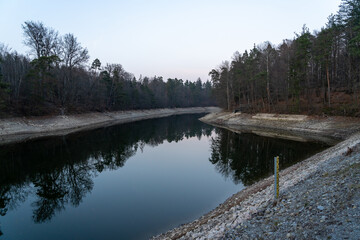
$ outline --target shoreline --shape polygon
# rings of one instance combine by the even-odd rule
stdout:
[[[245,132],[267,137],[271,137],[297,141],[322,142],[333,145],[348,138],[353,134],[360,131],[360,120],[357,118],[333,116],[329,117],[298,115],[276,114],[249,114],[222,112],[215,112],[202,117],[200,120],[206,123],[240,133]]]
[[[316,231],[305,224],[311,220],[302,217],[295,220],[306,225],[298,225],[289,233],[290,226],[283,230],[280,225],[272,228],[281,230],[266,230],[274,218],[280,217],[277,211],[283,214],[282,219],[289,218],[278,222],[291,222],[294,217],[312,209],[326,208],[326,203],[319,203],[311,204],[304,210],[286,205],[288,201],[304,206],[303,202],[298,203],[299,196],[293,197],[299,192],[312,188],[317,192],[316,187],[338,185],[334,178],[321,183],[324,177],[337,175],[337,171],[341,172],[342,176],[340,180],[346,179],[351,189],[357,189],[360,194],[360,124],[360,120],[355,118],[306,116],[302,115],[246,114],[219,112],[219,108],[209,107],[203,108],[168,109],[143,110],[120,112],[94,113],[64,116],[2,119],[0,121],[0,144],[19,142],[41,137],[65,135],[70,133],[152,118],[157,118],[180,114],[212,112],[199,120],[236,132],[248,132],[264,136],[303,141],[326,141],[333,146],[280,172],[280,198],[274,202],[273,191],[273,176],[264,179],[234,194],[216,208],[197,219],[154,237],[152,239],[235,239],[252,239],[256,238],[281,239],[301,236],[301,240],[308,237],[299,234],[309,234]],[[348,218],[360,226],[360,218],[354,219],[340,215],[346,210],[337,212],[339,219],[343,219],[339,225],[333,226],[332,213],[324,216],[322,210],[314,214],[318,222],[329,221],[328,225],[339,230],[338,232],[346,235],[350,228]],[[335,204],[344,202],[340,195],[347,196],[337,188],[329,202],[339,197]],[[359,217],[360,201],[356,203],[353,199],[348,197],[349,204],[356,210],[354,216]],[[310,229],[309,233],[299,230],[298,226]],[[351,170],[350,174],[342,172],[343,169]],[[308,195],[322,199],[314,193]],[[360,236],[360,227],[359,229],[355,236]],[[349,147],[353,153],[348,156]],[[339,209],[343,206],[336,205],[335,209]],[[315,223],[314,227],[323,227]],[[359,193],[355,198],[360,199]],[[309,183],[315,183],[315,187]],[[330,234],[329,230],[326,234]]]
[[[37,138],[53,136],[61,136],[76,132],[104,127],[119,124],[155,118],[159,118],[174,115],[198,113],[207,113],[220,111],[220,109],[216,107],[194,107],[192,108],[174,108],[142,110],[120,111],[114,112],[92,113],[45,117],[31,117],[0,119],[0,145],[21,142]]]
[[[237,132],[250,132],[261,135],[265,133],[273,137],[279,137],[279,128],[282,127],[286,129],[280,136],[286,138],[290,136],[302,132],[301,140],[309,141],[313,140],[320,141],[324,139],[329,143],[338,143],[333,146],[280,172],[280,199],[274,202],[273,176],[264,179],[231,196],[223,203],[213,210],[192,222],[184,224],[167,232],[154,237],[152,239],[240,239],[252,239],[266,236],[273,239],[296,237],[286,229],[282,231],[270,231],[262,232],[258,229],[267,227],[274,217],[279,217],[272,210],[273,206],[279,204],[279,209],[284,212],[291,212],[291,208],[281,209],[281,205],[287,194],[309,188],[309,183],[305,184],[301,183],[314,179],[315,185],[320,187],[324,184],[316,179],[320,173],[325,176],[329,172],[320,172],[330,168],[334,172],[349,168],[346,164],[360,164],[360,120],[354,119],[333,117],[329,118],[311,117],[298,115],[294,117],[290,115],[275,115],[260,114],[255,116],[242,114],[221,112],[209,114],[199,120]],[[349,148],[354,150],[353,156],[346,156]],[[284,215],[293,219],[298,212]],[[312,206],[308,206],[309,210],[317,208],[316,204]],[[265,216],[267,212],[270,218],[256,216]],[[346,230],[347,224],[341,223]],[[289,199],[296,203],[297,199]],[[276,125],[275,121],[282,121]],[[320,137],[315,136],[317,131]],[[337,130],[340,125],[344,127]],[[324,216],[320,216],[322,222]],[[261,123],[260,127],[255,125]]]

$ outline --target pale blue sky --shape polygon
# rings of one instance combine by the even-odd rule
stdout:
[[[223,60],[229,60],[235,51],[241,52],[267,40],[275,44],[281,43],[282,39],[292,39],[295,32],[300,32],[304,23],[308,26],[311,31],[320,29],[327,21],[327,17],[332,13],[336,13],[341,0],[198,0],[169,0],[165,1],[157,0],[136,0],[130,1],[112,0],[92,1],[70,0],[55,1],[47,0],[0,0],[0,42],[21,53],[27,53],[28,49],[22,44],[23,38],[21,25],[26,20],[41,21],[47,26],[53,28],[61,34],[72,33],[76,36],[83,46],[88,48],[92,60],[98,57],[102,63],[120,63],[128,71],[132,73],[138,78],[140,74],[144,76],[162,76],[166,79],[170,77],[175,77],[195,81],[199,76],[203,80],[209,79],[208,72],[219,65]]]

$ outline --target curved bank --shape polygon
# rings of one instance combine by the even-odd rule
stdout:
[[[12,118],[4,119],[0,119],[0,145],[5,144],[24,141],[41,137],[65,135],[70,133],[118,124],[153,118],[157,118],[181,114],[202,113],[217,112],[221,110],[216,107],[195,107],[191,108],[154,109],[146,110],[121,111],[113,112],[91,113],[73,115],[69,115],[46,117]]]

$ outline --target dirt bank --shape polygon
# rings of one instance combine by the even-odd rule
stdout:
[[[227,113],[216,113],[205,116],[202,121],[241,132],[252,132],[262,135],[287,138],[298,138],[305,141],[312,140],[325,140],[329,142],[341,141],[324,151],[313,156],[280,172],[280,199],[274,202],[273,177],[267,178],[235,194],[212,211],[198,219],[155,237],[153,239],[275,239],[320,239],[344,236],[351,239],[359,239],[360,229],[353,229],[360,224],[360,203],[358,196],[360,173],[360,133],[356,133],[360,128],[359,119],[335,117],[330,118],[287,115],[272,115],[266,114],[250,115]],[[335,215],[338,221],[333,221]]]
[[[47,117],[14,118],[4,119],[0,119],[0,145],[10,143],[24,141],[30,139],[47,136],[52,136],[65,135],[70,133],[123,123],[147,119],[156,118],[180,114],[199,113],[216,112],[221,109],[214,107],[196,107],[194,108],[155,109],[149,110],[123,111],[115,112],[92,113],[84,114]]]
[[[325,117],[300,115],[266,114],[257,114],[253,115],[237,113],[221,112],[211,113],[200,119],[201,121],[238,132],[248,132],[264,136],[288,139],[299,141],[320,141],[332,145],[347,138],[354,133],[360,131],[360,121],[358,118],[342,117]]]

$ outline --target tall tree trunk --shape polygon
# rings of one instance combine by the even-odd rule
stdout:
[[[289,96],[290,80],[290,56],[288,52],[287,57],[287,74],[285,88],[286,86],[285,93],[286,107],[286,111],[288,110],[289,100]]]
[[[266,78],[267,84],[266,88],[267,92],[268,104],[268,110],[270,113],[270,101],[271,103],[270,96],[270,90],[269,75],[269,53],[267,56],[267,67],[266,65],[267,69],[267,74]]]
[[[229,76],[227,76],[227,80],[226,85],[227,89],[226,87],[227,97],[227,110],[230,111],[230,99],[229,84]]]
[[[331,103],[330,88],[330,81],[329,72],[328,63],[326,63],[326,73],[328,88],[328,106],[331,107]]]
[[[239,99],[238,102],[239,100],[238,104],[240,109],[241,103],[241,81],[239,77],[239,83],[238,94],[238,98]]]

